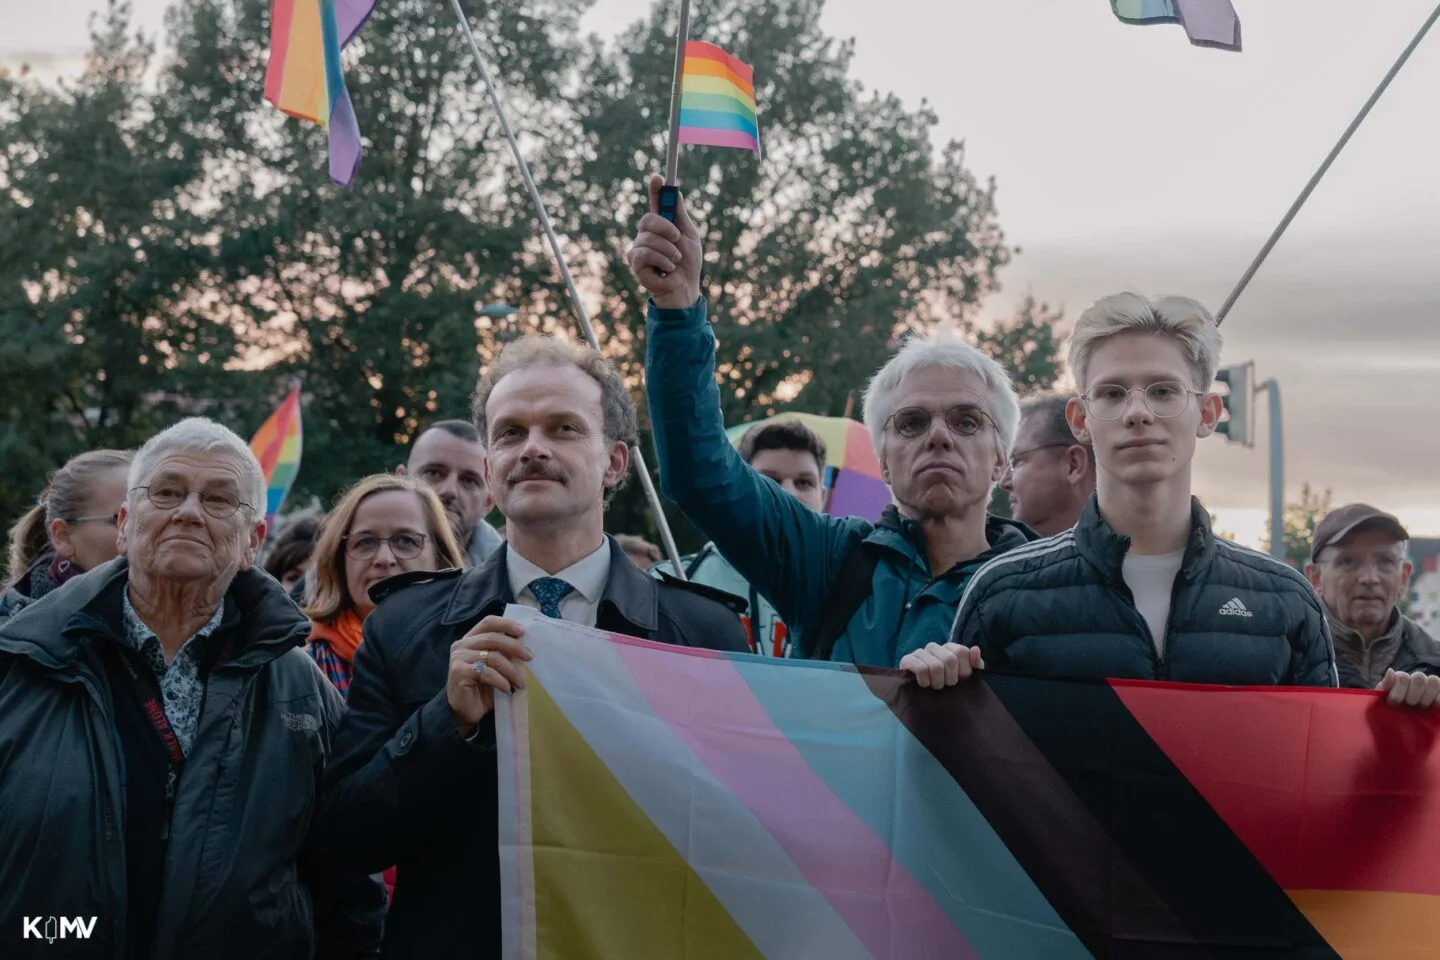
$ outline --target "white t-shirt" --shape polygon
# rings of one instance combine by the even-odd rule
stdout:
[[[1136,555],[1128,552],[1123,563],[1123,578],[1131,591],[1137,608],[1149,626],[1158,653],[1163,656],[1165,652],[1165,633],[1170,611],[1174,582],[1182,566],[1185,550],[1161,555]]]

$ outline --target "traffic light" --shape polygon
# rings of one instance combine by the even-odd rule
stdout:
[[[1253,392],[1253,364],[1248,363],[1221,369],[1217,372],[1216,381],[1227,384],[1229,393],[1222,395],[1224,413],[1216,431],[1225,436],[1228,442],[1250,446],[1252,442],[1251,431],[1252,418],[1251,407]]]

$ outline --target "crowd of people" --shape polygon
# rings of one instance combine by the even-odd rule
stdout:
[[[503,615],[508,605],[658,643],[908,670],[923,688],[961,684],[986,668],[1057,677],[1115,677],[1235,685],[1344,686],[1380,690],[1395,708],[1432,708],[1440,698],[1440,646],[1400,609],[1411,576],[1405,527],[1392,515],[1361,503],[1338,508],[1319,525],[1304,573],[1217,536],[1190,485],[1196,443],[1216,430],[1222,402],[1210,389],[1221,356],[1218,326],[1201,304],[1182,298],[1105,297],[1078,318],[1066,357],[1077,393],[1019,403],[1005,368],[955,333],[912,338],[879,368],[864,394],[863,417],[893,499],[877,522],[823,513],[827,448],[804,424],[783,421],[754,428],[734,446],[723,429],[713,330],[701,290],[701,233],[681,203],[672,221],[658,214],[658,178],[627,259],[650,298],[645,383],[663,489],[710,541],[676,570],[643,538],[606,535],[606,506],[627,480],[638,429],[635,405],[615,367],[590,347],[534,334],[509,343],[480,375],[469,420],[438,421],[414,439],[405,465],[356,480],[323,517],[304,513],[266,538],[264,477],[250,448],[228,428],[200,417],[180,421],[132,452],[93,450],[56,469],[39,504],[13,527],[0,634],[0,953],[20,957],[45,942],[20,938],[22,918],[97,915],[85,955],[124,957],[498,957],[500,948],[495,701],[525,687],[525,627]],[[987,512],[996,485],[1008,492],[1013,520]]]

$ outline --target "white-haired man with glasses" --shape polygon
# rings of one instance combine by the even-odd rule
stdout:
[[[1098,468],[1096,492],[1074,529],[997,559],[976,574],[962,599],[949,644],[935,663],[915,664],[922,685],[945,686],[959,681],[959,664],[981,661],[988,667],[1054,676],[1153,679],[1236,685],[1336,686],[1334,654],[1323,608],[1304,576],[1281,562],[1214,536],[1206,511],[1190,492],[1196,441],[1213,433],[1221,415],[1221,399],[1209,391],[1218,366],[1221,338],[1215,321],[1198,302],[1174,297],[1151,300],[1127,292],[1102,299],[1079,317],[1069,345],[1068,363],[1081,395],[1070,400],[1066,413],[1075,438],[1092,445]]]
[[[698,231],[681,204],[673,224],[658,215],[659,177],[651,180],[651,212],[643,218],[628,258],[634,274],[652,296],[648,320],[646,378],[662,486],[737,570],[776,610],[790,628],[795,656],[893,668],[911,650],[942,647],[965,581],[988,559],[1030,541],[1035,535],[1022,524],[987,516],[989,497],[1008,460],[1019,416],[1017,401],[1005,368],[955,335],[913,338],[875,374],[864,396],[864,419],[895,502],[877,522],[818,514],[747,465],[725,436],[715,372],[715,342],[700,289],[701,244]]]
[[[302,648],[310,625],[277,581],[252,566],[264,532],[265,483],[258,461],[240,436],[209,420],[191,417],[150,439],[130,465],[127,496],[119,514],[119,556],[32,602],[0,629],[0,917],[89,916],[87,951],[97,956],[244,958],[376,955],[383,922],[383,889],[362,872],[332,869],[315,857],[310,833],[323,773],[343,711],[343,701]],[[6,930],[6,957],[45,956],[49,947]]]

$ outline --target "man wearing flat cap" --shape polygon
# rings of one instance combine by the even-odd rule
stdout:
[[[1327,609],[1341,687],[1385,690],[1391,702],[1430,708],[1440,699],[1440,645],[1397,607],[1409,586],[1413,569],[1405,554],[1409,534],[1396,517],[1365,504],[1350,504],[1332,511],[1317,525],[1306,574]]]

